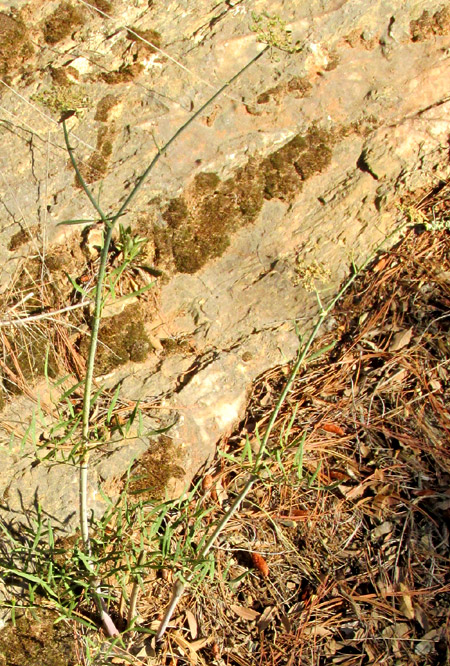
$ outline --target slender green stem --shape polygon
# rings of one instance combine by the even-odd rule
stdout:
[[[259,471],[266,452],[268,442],[279,413],[298,374],[307,357],[309,351],[316,338],[323,323],[338,301],[372,260],[377,253],[386,243],[390,239],[405,227],[407,222],[398,227],[380,242],[359,268],[353,265],[353,273],[324,309],[320,304],[320,314],[305,344],[300,347],[295,364],[280,396],[275,406],[268,424],[253,468],[244,487],[235,499],[232,505],[217,524],[214,530],[199,553],[198,562],[202,562],[229,521],[238,510],[240,505],[250,491],[254,484],[259,478]],[[193,580],[195,569],[195,564],[193,570],[184,578],[185,582],[177,581],[174,585],[172,596],[156,634],[156,640],[160,641],[181,598],[188,583]]]
[[[130,595],[128,615],[127,618],[127,627],[130,627],[134,618],[135,618],[139,591],[139,583],[140,575],[136,572],[135,579],[133,582],[132,590]],[[137,563],[137,567],[142,567],[143,563],[144,565],[146,555],[145,550],[141,550]]]
[[[188,127],[215,99],[221,95],[223,91],[231,85],[235,81],[268,50],[269,46],[267,46],[254,57],[213,95],[184,123],[158,151],[153,159],[147,168],[139,178],[136,185],[124,202],[117,214],[113,216],[111,225],[114,224],[117,218],[122,215],[127,208],[162,155],[164,155],[171,145]]]
[[[213,95],[175,132],[162,148],[158,148],[158,152],[138,179],[134,187],[116,214],[106,215],[86,183],[77,164],[73,149],[70,143],[68,130],[64,120],[63,124],[64,136],[70,159],[78,179],[91,204],[98,213],[104,225],[104,237],[97,279],[95,301],[91,327],[91,335],[84,388],[82,419],[82,441],[79,449],[80,463],[80,480],[79,484],[80,500],[80,525],[83,544],[88,557],[90,574],[95,570],[90,560],[91,552],[89,529],[87,493],[89,464],[89,436],[92,388],[99,330],[102,315],[103,301],[103,289],[106,273],[109,249],[115,224],[128,208],[159,159],[168,149],[171,145],[212,102],[270,48],[266,46]],[[111,636],[117,635],[117,630],[106,611],[105,605],[101,597],[99,585],[92,582],[91,593],[96,603],[106,631]],[[129,619],[131,623],[137,598],[137,588]]]
[[[69,135],[66,123],[65,119],[63,122],[63,128],[65,141],[72,165],[76,173],[78,179],[91,203],[96,210],[99,214],[103,222],[106,222],[106,218],[107,219],[84,180],[78,167],[74,154],[72,146],[70,144]]]

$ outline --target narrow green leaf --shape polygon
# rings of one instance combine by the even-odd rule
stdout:
[[[81,288],[71,276],[70,276],[66,271],[65,274],[75,291],[79,293],[85,298],[87,297],[88,293],[88,292]]]
[[[246,441],[244,446],[243,449],[241,457],[241,462],[245,462],[247,459],[250,464],[253,464],[253,454],[250,441],[248,434],[246,434]]]
[[[54,547],[54,537],[53,530],[52,528],[50,519],[47,520],[48,534],[48,539],[49,547],[52,551]]]
[[[219,451],[220,456],[236,464],[241,464],[242,461],[240,460],[236,457],[224,451]]]
[[[95,393],[92,397],[91,400],[91,408],[102,394],[104,394],[104,388],[102,385]]]
[[[328,345],[325,346],[316,352],[315,352],[309,356],[305,359],[305,363],[308,363],[314,360],[324,354],[330,351],[336,346],[337,342],[338,341],[334,341]]]
[[[44,580],[39,577],[17,569],[9,568],[11,569],[4,569],[2,573],[9,573],[25,580],[36,584],[47,592],[52,599],[57,598],[57,596],[53,590],[49,587],[45,580]]]
[[[74,225],[88,224],[92,224],[98,222],[98,220],[94,219],[71,219],[69,220],[65,220],[56,224],[56,226],[61,226],[65,225],[69,226]]]
[[[119,383],[116,389],[107,412],[106,422],[109,423],[111,422],[112,415],[119,396],[121,386]]]
[[[154,286],[155,285],[154,281],[138,290],[136,290],[132,292],[117,299],[116,303],[120,303],[130,299],[131,298],[136,297],[144,293]]]
[[[308,488],[311,488],[317,477],[320,471],[322,465],[322,461],[320,461],[315,471],[308,481]]]
[[[74,392],[75,391],[84,384],[84,380],[81,380],[68,389],[67,391],[63,393],[60,400],[62,401],[71,396]]]

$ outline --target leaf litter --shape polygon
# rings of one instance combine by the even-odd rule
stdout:
[[[450,517],[450,335],[450,231],[430,230],[421,225],[411,228],[394,248],[378,257],[331,313],[336,326],[317,341],[316,350],[329,349],[316,355],[297,378],[272,433],[267,459],[260,477],[214,547],[214,569],[184,595],[159,652],[155,653],[150,639],[137,632],[125,650],[114,649],[106,663],[157,664],[161,666],[190,664],[299,666],[313,664],[383,664],[437,666],[449,663],[450,553],[448,524]],[[201,527],[192,518],[192,533],[199,544],[209,526],[221,517],[246,482],[253,457],[291,367],[283,365],[267,372],[255,382],[245,418],[235,432],[221,441],[216,459],[199,480],[197,498],[206,514]],[[169,553],[163,570],[144,573],[138,607],[139,624],[147,630],[156,629],[171,592],[176,566],[171,569]],[[419,207],[423,219],[435,220],[435,210],[448,215],[448,202],[436,192],[423,199]]]
[[[346,664],[445,665],[449,659],[450,551],[448,526],[450,515],[450,280],[450,235],[447,230],[429,231],[417,225],[390,251],[379,256],[334,309],[335,328],[317,341],[317,350],[336,342],[333,348],[310,363],[296,381],[272,435],[267,462],[258,482],[225,530],[215,549],[215,574],[189,590],[180,605],[190,609],[198,628],[198,636],[211,639],[198,653],[209,664],[272,665]],[[245,483],[251,461],[249,452],[265,428],[290,369],[288,365],[269,370],[255,383],[246,416],[236,431],[221,442],[218,456],[200,481],[205,505],[212,509],[208,521],[218,518]],[[158,663],[194,664],[188,652],[174,651],[167,640]],[[422,202],[421,212],[431,218],[439,195],[435,192]],[[219,503],[210,488],[223,487],[226,501]],[[156,614],[155,600],[139,615]],[[192,619],[183,630],[189,640]],[[154,595],[147,589],[146,602]]]

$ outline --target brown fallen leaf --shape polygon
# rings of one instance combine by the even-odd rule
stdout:
[[[185,613],[186,618],[191,636],[194,641],[197,637],[198,631],[198,627],[196,619],[194,615],[190,610],[186,610]]]
[[[394,335],[391,342],[389,346],[389,352],[397,351],[401,350],[401,349],[409,344],[411,340],[413,329],[409,328],[410,329],[405,329],[398,332]]]
[[[288,616],[283,613],[280,614],[280,619],[286,632],[289,633],[292,631],[292,626]]]
[[[264,610],[261,616],[258,621],[257,626],[259,631],[262,632],[272,623],[275,618],[276,611],[275,607],[268,606]]]
[[[331,635],[332,635],[333,632],[329,629],[323,626],[317,626],[316,625],[309,627],[305,627],[303,631],[305,635],[310,635],[316,637],[325,637]]]
[[[362,496],[366,489],[366,485],[363,481],[356,486],[347,486],[342,484],[338,487],[348,500],[353,500],[358,498]]]
[[[320,427],[327,432],[336,434],[341,436],[345,436],[345,431],[339,426],[333,423],[322,423]]]
[[[171,634],[171,638],[182,650],[192,666],[196,666],[197,664],[201,664],[201,666],[206,666],[204,660],[197,652],[206,646],[211,639],[210,637],[204,638],[190,643],[177,631],[173,631]]]
[[[208,474],[207,474],[203,477],[201,487],[202,485],[202,491],[205,492],[213,485],[213,479],[212,475]]]
[[[277,518],[283,520],[302,521],[306,520],[310,516],[310,512],[306,510],[296,509],[292,509],[290,514],[278,514]]]
[[[383,256],[377,263],[373,268],[373,273],[378,273],[382,271],[386,266],[388,262],[389,257],[387,256]]]
[[[340,470],[334,469],[330,469],[329,474],[331,480],[334,481],[348,481],[351,477],[346,473]]]
[[[211,637],[204,637],[206,638],[199,639],[194,641],[190,643],[190,648],[196,652],[197,652],[202,649],[211,641]]]
[[[418,655],[424,657],[428,655],[432,652],[436,645],[439,639],[439,630],[433,629],[425,634],[422,638],[417,644],[414,651]]]
[[[269,574],[269,568],[267,563],[265,559],[258,553],[252,552],[251,555],[252,562],[254,567],[266,578]]]
[[[212,498],[219,503],[221,507],[228,498],[228,494],[222,484],[222,480],[220,478],[216,481],[215,486],[212,490]]]
[[[399,590],[401,594],[401,598],[399,604],[400,609],[407,618],[411,620],[415,619],[415,612],[410,591],[404,583],[399,583]]]
[[[370,535],[372,540],[376,540],[391,533],[393,529],[393,524],[389,521],[385,521],[380,525],[376,527],[371,531]]]
[[[260,613],[252,609],[232,604],[230,607],[233,612],[241,618],[249,621],[253,621],[257,619],[260,615]]]

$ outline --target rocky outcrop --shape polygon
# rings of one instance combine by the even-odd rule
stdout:
[[[316,288],[325,302],[348,273],[352,261],[360,261],[404,217],[416,194],[449,178],[450,97],[450,7],[441,2],[345,0],[309,3],[241,1],[153,2],[45,2],[8,2],[0,14],[1,99],[0,300],[3,321],[19,312],[41,313],[43,289],[48,310],[70,304],[72,287],[65,273],[91,287],[99,242],[97,227],[58,227],[62,219],[92,219],[93,212],[70,166],[59,119],[66,115],[82,173],[107,212],[116,210],[156,151],[206,99],[270,41],[273,47],[197,119],[159,162],[122,223],[147,241],[141,262],[159,276],[152,291],[121,312],[111,304],[103,328],[103,354],[97,368],[98,383],[112,389],[120,383],[124,406],[139,400],[145,408],[147,430],[174,423],[161,442],[145,435],[124,441],[113,437],[92,459],[91,506],[98,513],[106,506],[97,488],[114,495],[118,480],[133,460],[150,449],[156,463],[153,472],[147,455],[148,484],[164,458],[164,483],[176,495],[214,454],[216,443],[242,418],[252,381],[264,370],[294,358],[298,343],[294,323],[306,332],[317,310]],[[77,522],[78,471],[58,453],[58,466],[41,446],[57,410],[47,384],[28,385],[44,371],[45,346],[29,347],[37,332],[30,323],[17,367],[8,348],[24,334],[3,326],[3,376],[8,400],[1,415],[0,484],[3,520],[23,520],[39,503],[60,529],[72,530]],[[86,319],[66,319],[67,344],[81,377],[88,338]],[[17,397],[13,380],[22,374],[29,391]],[[47,338],[60,315],[39,324]],[[55,357],[55,377],[61,370]]]

